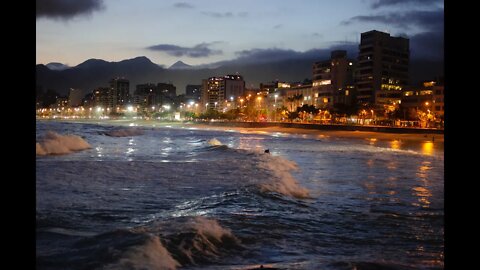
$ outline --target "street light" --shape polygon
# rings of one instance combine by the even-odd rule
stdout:
[[[259,100],[259,106],[261,109],[261,102],[262,98],[260,95],[259,97],[257,97],[258,102]]]

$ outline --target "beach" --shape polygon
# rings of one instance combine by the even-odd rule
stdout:
[[[329,137],[362,139],[367,140],[394,141],[413,143],[415,142],[422,143],[429,142],[434,144],[438,148],[443,148],[444,140],[444,134],[428,133],[415,133],[416,129],[411,129],[411,133],[394,133],[374,131],[325,130],[289,127],[272,126],[266,127],[247,127],[235,126],[235,123],[229,123],[228,127],[224,122],[210,122],[206,123],[198,122],[170,122],[151,120],[129,119],[112,120],[84,119],[79,119],[75,120],[60,120],[67,122],[88,123],[135,126],[160,127],[195,128],[209,130],[233,130],[244,133],[257,133],[264,134],[275,133],[302,134],[316,137],[320,139]]]

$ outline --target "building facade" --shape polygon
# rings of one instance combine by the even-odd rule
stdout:
[[[351,101],[352,92],[354,88],[354,61],[347,58],[347,52],[344,50],[331,51],[331,59],[317,62],[313,64],[313,90],[315,97],[312,104],[321,109],[332,109],[340,104],[350,105]]]
[[[70,88],[68,98],[68,103],[70,107],[77,107],[82,105],[82,99],[84,96],[83,91],[80,89],[78,89]]]
[[[199,102],[201,98],[201,89],[202,85],[187,85],[185,91],[186,89],[185,99],[187,102],[190,101]]]
[[[386,33],[373,30],[361,34],[361,42],[359,46],[358,64],[356,70],[356,82],[357,100],[360,105],[372,107],[377,110],[388,109],[392,110],[397,106],[402,96],[402,89],[408,85],[409,78],[408,74],[409,60],[409,39],[402,37],[393,37]]]
[[[108,107],[115,111],[117,111],[117,107],[121,107],[127,104],[130,100],[129,80],[122,78],[116,78],[110,80],[109,85],[110,90],[109,93],[109,102]]]
[[[213,110],[221,111],[227,108],[227,104],[234,102],[240,97],[244,96],[245,92],[245,82],[242,76],[238,75],[226,75],[222,77],[211,77],[207,79],[202,81],[202,89],[201,102],[204,106],[204,110],[215,109]]]

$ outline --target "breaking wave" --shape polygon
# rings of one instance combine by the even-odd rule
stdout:
[[[197,265],[214,261],[227,253],[223,252],[236,247],[240,247],[240,241],[234,236],[230,230],[222,227],[216,220],[203,217],[187,217],[189,219],[167,224],[162,224],[153,228],[144,227],[133,229],[129,233],[133,239],[137,235],[147,235],[141,244],[128,247],[116,261],[103,268],[108,270],[119,269],[141,269],[164,270],[173,270],[186,265]],[[120,248],[126,243],[117,243]],[[111,247],[112,251],[117,247]],[[121,241],[129,241],[125,239]]]
[[[109,265],[104,268],[105,270],[122,269],[140,269],[163,270],[173,270],[180,266],[181,266],[170,254],[167,249],[163,246],[158,236],[150,236],[148,240],[143,245],[130,248],[118,262]]]
[[[211,138],[208,142],[209,145],[214,146],[219,146],[223,145],[218,139],[214,138],[212,140]]]
[[[285,159],[279,156],[272,156],[268,154],[260,155],[260,161],[258,165],[260,168],[268,170],[273,176],[268,179],[263,183],[260,184],[260,190],[263,192],[276,192],[284,195],[291,196],[297,198],[310,198],[310,193],[308,189],[301,186],[291,173],[291,171],[295,171],[299,169],[295,162]]]
[[[44,155],[67,154],[77,151],[91,148],[90,144],[80,137],[75,135],[61,135],[55,132],[48,131],[45,135],[40,141],[36,143],[36,155]]]

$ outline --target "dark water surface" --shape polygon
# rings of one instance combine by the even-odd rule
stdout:
[[[262,266],[284,269],[444,269],[444,167],[443,148],[437,150],[431,142],[409,143],[365,140],[282,133],[253,134],[236,132],[164,127],[138,127],[37,121],[38,142],[49,131],[80,136],[92,148],[63,155],[37,155],[36,168],[37,269],[253,269]],[[270,154],[263,153],[268,147]]]

